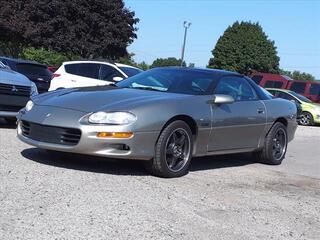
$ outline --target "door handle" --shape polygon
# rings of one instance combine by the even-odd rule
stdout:
[[[262,108],[260,108],[257,110],[258,114],[263,114],[264,113],[264,109]]]

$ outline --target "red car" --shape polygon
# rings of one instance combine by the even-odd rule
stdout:
[[[291,90],[304,96],[308,98],[314,102],[320,102],[320,82],[310,82],[304,81],[294,80],[289,77],[284,75],[276,74],[264,73],[256,72],[251,75],[252,80],[256,82],[259,85],[265,88],[273,88],[286,89]]]
[[[262,73],[256,72],[251,75],[252,80],[256,82],[259,85],[265,88],[276,88],[285,89],[287,86],[289,82],[293,80],[289,77],[284,75],[267,73]]]
[[[308,98],[314,102],[320,102],[320,83],[315,82],[311,82],[294,80],[288,83],[287,88],[289,90],[291,90],[304,96]]]

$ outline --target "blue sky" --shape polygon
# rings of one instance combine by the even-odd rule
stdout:
[[[182,26],[184,20],[192,22],[188,35],[185,58],[188,63],[194,63],[199,67],[205,67],[211,55],[211,51],[219,38],[227,27],[237,20],[259,22],[270,39],[275,41],[280,59],[280,67],[287,70],[298,70],[310,73],[320,80],[320,0],[306,0],[302,1],[290,0],[249,0],[245,1],[227,0],[223,1],[207,0],[125,0],[126,6],[135,12],[140,21],[138,25],[138,38],[129,46],[129,51],[135,53],[135,60],[139,62],[144,61],[150,64],[156,57],[175,57],[180,58],[184,30]]]

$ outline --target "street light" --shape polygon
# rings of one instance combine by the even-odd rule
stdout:
[[[191,25],[191,23],[186,21],[184,21],[183,26],[185,29],[184,35],[184,39],[182,48],[181,61],[181,66],[183,66],[184,59],[185,47],[186,43],[187,31],[188,29]]]

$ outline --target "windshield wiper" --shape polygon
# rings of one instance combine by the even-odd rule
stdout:
[[[158,89],[151,87],[130,87],[133,89],[137,89],[146,90],[155,91],[164,92],[166,91]]]

